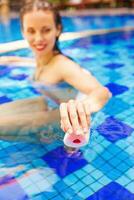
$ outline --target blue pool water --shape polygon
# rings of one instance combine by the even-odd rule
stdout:
[[[134,119],[133,115],[134,111],[134,38],[134,32],[118,32],[98,36],[94,36],[60,43],[60,46],[64,54],[69,55],[82,66],[90,71],[100,82],[111,90],[113,97],[105,107],[93,117],[91,141],[88,145],[80,149],[76,154],[68,155],[64,149],[62,141],[58,141],[51,144],[38,145],[27,143],[0,141],[0,200],[27,200],[78,200],[134,200]],[[24,67],[17,67],[12,65],[8,66],[0,66],[0,103],[2,104],[13,100],[38,96],[37,92],[28,83],[27,78],[33,73],[33,69]],[[21,50],[11,53],[17,55],[23,55],[31,56],[30,50]]]
[[[133,26],[134,22],[134,14],[127,14],[123,15],[113,15],[109,16],[109,15],[96,16],[92,15],[86,16],[81,16],[65,17],[65,15],[62,19],[63,27],[63,32],[75,32],[87,30],[109,29],[114,28],[119,28],[127,26]],[[7,42],[14,40],[22,39],[22,35],[20,29],[20,22],[18,18],[11,18],[8,23],[4,24],[5,23],[0,23],[0,43]]]

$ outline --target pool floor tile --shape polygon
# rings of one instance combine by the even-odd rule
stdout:
[[[62,52],[69,56],[81,66],[91,72],[101,84],[108,87],[114,95],[102,110],[92,115],[91,126],[91,139],[88,145],[81,148],[78,153],[70,155],[66,153],[61,145],[63,145],[63,141],[59,141],[49,144],[36,145],[28,143],[0,141],[0,200],[87,200],[134,200],[134,172],[133,168],[134,164],[134,119],[133,115],[134,111],[134,51],[134,31],[128,33],[125,31],[104,34],[77,39],[59,42]],[[34,68],[15,66],[11,62],[10,66],[6,65],[0,66],[0,104],[26,98],[35,98],[41,95],[38,90],[39,88],[29,82],[28,77],[34,75]],[[2,54],[4,55],[33,56],[28,49],[24,49]],[[68,84],[62,83],[57,89],[61,89],[65,94],[66,90],[72,91],[72,87]],[[49,101],[49,105],[57,108],[53,101]],[[134,17],[134,15],[129,17],[131,24]],[[105,16],[101,18],[104,22]],[[83,16],[86,23],[85,17]]]
[[[87,200],[94,200],[98,199],[105,200],[133,200],[134,198],[134,194],[133,194],[126,189],[122,186],[119,184],[115,182],[112,182],[102,188],[92,195],[87,198]]]
[[[77,153],[75,153],[71,156],[69,156],[68,152],[67,154],[63,147],[58,147],[58,148],[50,152],[49,152],[42,157],[42,158],[49,166],[49,167],[53,168],[58,176],[62,178],[65,177],[70,174],[74,172],[88,164],[88,163],[84,158],[82,152],[80,153],[82,154],[77,156]]]
[[[124,66],[124,63],[109,63],[107,64],[103,67],[113,69],[120,68]]]
[[[7,103],[12,101],[12,99],[6,96],[0,96],[0,104]]]
[[[121,94],[129,90],[129,88],[123,85],[121,85],[114,83],[110,83],[105,86],[108,87],[114,97],[115,96]]]
[[[25,190],[22,188],[21,187],[18,182],[17,182],[15,178],[6,176],[1,178],[0,179],[0,200],[8,200],[19,199],[23,199],[28,200],[28,196]]]
[[[117,178],[116,182],[123,186],[129,185],[127,184],[131,182],[131,180],[125,175],[121,176],[118,180]]]
[[[122,116],[123,116],[123,112],[126,111],[132,107],[126,102],[120,98],[118,97],[119,98],[115,97],[112,97],[102,110],[103,110],[103,112],[107,115],[111,116],[115,116],[119,114]]]
[[[117,119],[113,117],[108,117],[105,121],[105,122],[101,124],[101,125],[97,127],[97,131],[102,135],[108,140],[114,143],[115,142],[121,139],[129,136],[133,132],[133,128]]]
[[[129,154],[123,150],[122,150],[118,147],[116,147],[116,152],[119,152],[115,155],[114,153],[113,158],[114,159],[109,158],[109,160],[107,159],[105,159],[105,152],[109,152],[112,156],[112,145],[114,150],[114,144],[112,144],[106,148],[101,154],[101,156],[98,155],[93,161],[92,164],[94,167],[98,169],[110,179],[113,180],[117,180],[115,179],[119,178],[130,169],[133,167],[133,162],[130,162],[128,166],[128,163],[124,161],[127,160],[129,158]],[[122,160],[123,158],[124,162]]]

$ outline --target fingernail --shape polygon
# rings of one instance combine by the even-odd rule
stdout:
[[[84,133],[88,132],[88,129],[87,128],[83,128]]]
[[[82,130],[80,130],[80,129],[76,131],[76,135],[81,135],[83,133]]]
[[[73,132],[72,129],[68,129],[67,133],[71,134]]]

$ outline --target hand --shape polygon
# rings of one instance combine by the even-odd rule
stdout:
[[[90,122],[90,108],[88,102],[89,101],[83,100],[84,101],[74,100],[70,100],[66,103],[61,103],[60,106],[61,125],[62,130],[65,132],[71,133],[75,132],[77,134],[87,133],[89,128]]]

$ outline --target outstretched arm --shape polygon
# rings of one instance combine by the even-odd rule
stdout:
[[[64,74],[64,80],[84,94],[82,99],[74,100],[70,100],[69,102],[61,104],[60,108],[61,118],[61,125],[64,131],[68,131],[68,129],[70,133],[73,129],[79,133],[81,130],[80,124],[85,132],[88,131],[88,128],[90,124],[90,117],[91,113],[99,111],[107,102],[112,95],[111,94],[109,90],[105,87],[101,85],[91,73],[81,68],[76,64],[70,61],[70,66],[69,64],[66,68],[65,67],[63,72]]]

